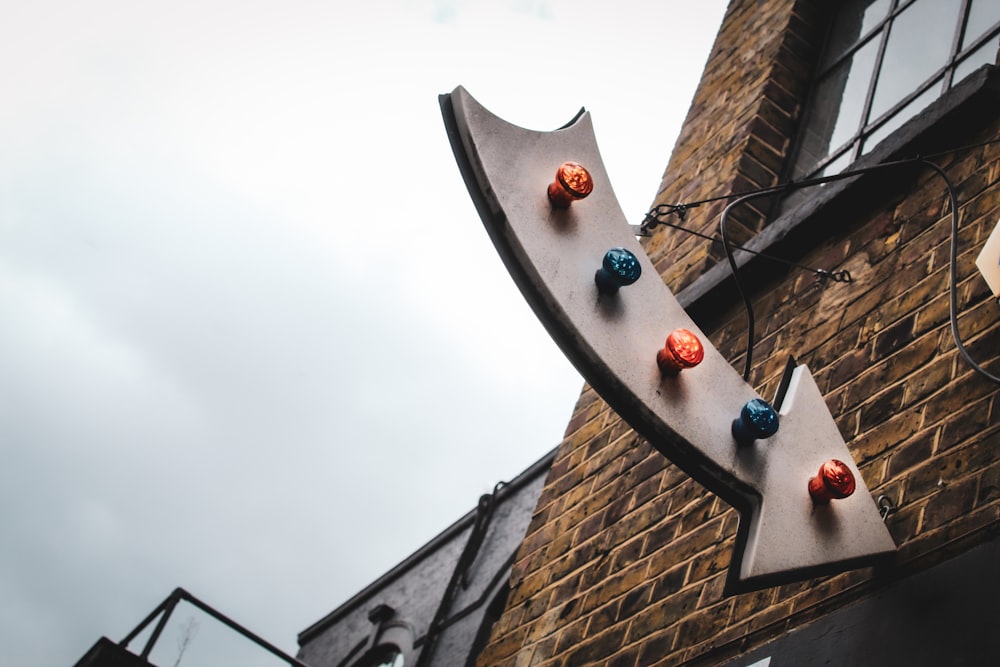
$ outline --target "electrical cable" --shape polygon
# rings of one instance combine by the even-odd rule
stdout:
[[[834,282],[849,283],[854,281],[848,270],[831,271],[824,269],[819,269],[791,261],[785,258],[779,257],[738,245],[731,244],[732,249],[743,251],[771,261],[813,273],[819,276],[820,280],[830,279]],[[657,226],[666,226],[712,242],[725,245],[721,239],[715,236],[701,233],[668,221],[656,219]]]
[[[742,285],[733,251],[735,247],[729,242],[727,226],[729,210],[750,199],[781,193],[800,188],[852,177],[888,168],[910,164],[921,164],[934,170],[945,182],[948,192],[952,217],[949,278],[949,312],[952,335],[960,354],[974,370],[993,382],[1000,384],[1000,378],[988,372],[972,359],[963,342],[958,327],[957,288],[957,254],[959,215],[957,197],[953,184],[942,168],[928,159],[923,157],[885,163],[829,176],[789,183],[744,194],[730,203],[724,208],[720,221],[720,232],[735,285],[747,311],[747,346],[743,378],[749,383],[755,332],[755,318],[752,305]],[[996,143],[997,139],[983,144]],[[690,205],[683,205],[685,209]]]
[[[654,207],[647,213],[646,218],[640,228],[645,233],[652,230],[659,224],[666,224],[657,218],[660,215],[676,214],[684,221],[687,210],[701,206],[708,203],[731,200],[750,194],[765,192],[779,193],[798,185],[802,187],[809,185],[820,184],[839,179],[866,173],[871,170],[890,165],[919,163],[937,157],[984,147],[1000,142],[1000,136],[982,142],[960,146],[925,155],[920,155],[872,166],[868,168],[800,181],[792,181],[758,190],[726,194],[695,201],[675,204],[662,204]],[[657,224],[646,226],[651,220]]]
[[[995,383],[1000,384],[1000,377],[993,375],[974,361],[963,343],[958,326],[957,283],[957,256],[959,217],[957,197],[953,183],[941,167],[934,163],[923,159],[924,164],[934,170],[945,182],[948,193],[951,211],[951,235],[949,259],[949,316],[951,329],[954,341],[959,352],[968,364],[978,373]]]
[[[736,288],[745,306],[747,319],[747,347],[745,355],[745,362],[743,376],[744,381],[749,383],[752,361],[752,353],[755,337],[755,318],[753,308],[748,296],[742,286],[742,282],[738,276],[738,270],[732,246],[729,240],[727,220],[729,211],[740,204],[756,197],[766,196],[771,193],[756,193],[745,195],[729,203],[724,209],[719,224],[721,237]]]

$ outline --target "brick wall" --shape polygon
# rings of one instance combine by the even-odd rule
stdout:
[[[825,31],[827,12],[815,2],[770,1],[766,2],[731,2],[665,173],[656,204],[699,201],[723,194],[745,192],[777,184],[783,170],[785,157],[809,82],[809,75]],[[648,254],[667,284],[677,293],[711,265],[724,257],[719,248],[688,235],[660,233],[646,245]],[[761,203],[751,203],[735,211],[729,226],[734,242],[741,243],[762,227],[765,218]],[[721,202],[691,210],[686,225],[701,232],[714,232],[725,202]]]
[[[760,319],[751,384],[770,397],[789,353],[810,367],[874,497],[884,494],[899,508],[887,521],[900,552],[893,566],[877,572],[869,568],[731,597],[721,595],[737,527],[736,513],[681,472],[639,437],[586,386],[557,454],[514,568],[507,606],[478,662],[481,667],[542,665],[621,667],[716,664],[840,607],[909,572],[935,564],[995,535],[1000,524],[1000,391],[959,359],[948,325],[948,198],[942,182],[927,168],[913,170],[810,222],[830,231],[796,258],[804,264],[848,269],[856,280],[849,284],[820,283],[813,274],[790,269],[753,285],[755,309]],[[666,174],[658,202],[690,201],[771,184],[778,179],[805,88],[810,50],[824,19],[808,2],[737,0],[731,5]],[[1000,316],[972,262],[1000,215],[1000,145],[994,144],[935,158],[957,184],[962,216],[959,265],[960,329],[973,357],[1000,373]],[[677,292],[719,259],[709,242],[662,228],[646,247],[667,283]],[[743,307],[730,300],[699,322],[716,347],[735,364],[747,345]],[[950,147],[983,142],[1000,134],[1000,121],[946,128]],[[708,232],[716,226],[722,203],[691,210],[686,225]],[[740,215],[746,236],[763,226],[763,209]]]

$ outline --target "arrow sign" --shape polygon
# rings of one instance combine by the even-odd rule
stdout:
[[[815,382],[805,365],[794,368],[779,410],[780,427],[774,436],[739,446],[731,427],[746,402],[760,397],[708,341],[662,281],[635,237],[616,199],[599,154],[589,114],[582,110],[567,126],[552,132],[530,131],[508,123],[490,113],[460,87],[440,100],[452,147],[470,193],[497,250],[531,307],[565,354],[606,402],[656,449],[740,512],[739,529],[726,586],[727,595],[868,565],[892,555],[896,548]],[[661,373],[655,359],[668,333],[680,327],[692,331],[704,342],[703,363],[672,377]],[[554,207],[545,192],[558,167],[569,160],[585,166],[594,181],[593,194],[565,208]],[[826,504],[814,504],[807,487],[821,465],[833,458],[845,462],[857,481],[855,494]],[[633,252],[641,267],[640,280],[613,293],[601,292],[594,279],[605,253],[613,247]]]

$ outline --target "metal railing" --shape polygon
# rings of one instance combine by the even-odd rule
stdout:
[[[148,658],[166,625],[174,609],[181,600],[186,601],[269,652],[291,665],[298,667],[308,667],[308,665],[285,653],[278,648],[195,597],[182,588],[178,587],[132,631],[118,644],[123,648],[127,649],[128,645],[159,615],[159,619],[139,657],[148,662]]]

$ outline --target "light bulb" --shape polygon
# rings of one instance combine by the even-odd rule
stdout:
[[[767,438],[778,432],[779,424],[778,414],[767,401],[760,398],[754,398],[747,402],[741,410],[740,415],[732,424],[732,433],[738,444],[742,446],[751,444],[754,440]]]
[[[842,499],[852,495],[856,487],[855,477],[852,471],[843,461],[832,459],[821,465],[816,476],[809,480],[808,486],[809,494],[815,504],[824,504],[829,503],[831,499]]]
[[[594,186],[592,177],[582,165],[574,162],[565,162],[557,170],[555,179],[548,187],[547,191],[550,202],[555,208],[568,208],[572,202],[587,197],[592,191]]]
[[[702,343],[695,334],[686,329],[680,328],[670,333],[666,340],[665,345],[657,354],[657,363],[662,373],[666,375],[676,375],[682,370],[692,368],[701,363],[704,358],[704,349]]]
[[[605,254],[602,263],[602,267],[595,273],[595,281],[599,291],[603,294],[615,294],[620,287],[630,285],[637,281],[641,275],[641,266],[636,256],[627,249],[619,247],[608,250]]]

